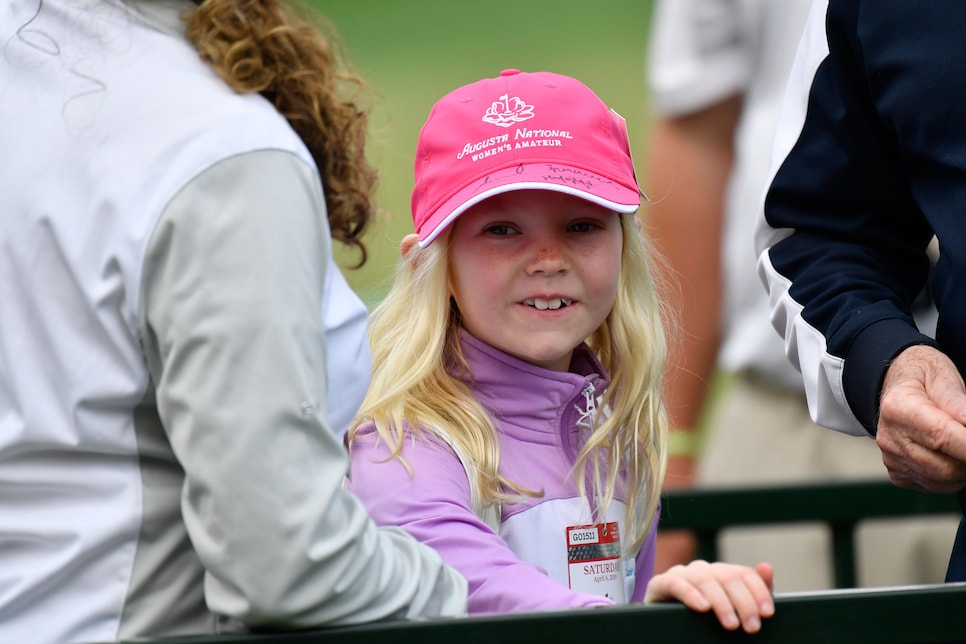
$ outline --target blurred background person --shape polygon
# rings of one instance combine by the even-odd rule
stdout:
[[[652,199],[644,215],[656,245],[668,261],[681,319],[680,345],[671,354],[666,401],[674,430],[665,487],[757,485],[853,478],[887,478],[875,441],[842,435],[814,425],[809,418],[801,376],[784,355],[783,342],[770,323],[767,296],[757,275],[753,241],[754,222],[767,174],[771,142],[786,81],[811,2],[807,0],[657,0],[647,55],[647,78],[655,117],[648,151],[645,190]],[[951,516],[908,521],[867,522],[859,528],[857,544],[858,583],[867,586],[942,582],[957,522]],[[776,568],[775,591],[819,589],[833,586],[830,530],[818,524],[734,529],[723,531],[719,559],[740,564],[769,560]],[[659,538],[657,570],[694,559],[694,541],[687,533],[670,533]]]

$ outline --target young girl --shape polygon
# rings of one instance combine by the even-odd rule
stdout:
[[[416,234],[406,238],[394,286],[371,318],[374,377],[356,424],[350,431],[352,487],[379,524],[398,525],[434,548],[469,580],[471,615],[676,599],[699,611],[714,609],[724,627],[754,632],[773,611],[770,566],[746,567],[695,562],[652,578],[660,490],[666,461],[667,424],[660,397],[665,348],[660,311],[645,245],[635,214],[641,201],[623,120],[584,85],[563,75],[509,71],[453,91],[436,104],[421,132],[415,167],[416,183],[412,201]]]

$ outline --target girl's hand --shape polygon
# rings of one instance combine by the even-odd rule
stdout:
[[[760,563],[755,568],[725,563],[711,563],[701,560],[696,560],[687,565],[677,565],[651,579],[647,587],[644,600],[645,604],[677,600],[699,613],[712,609],[723,627],[729,630],[736,630],[741,625],[746,633],[756,633],[761,629],[761,618],[772,617],[775,609],[772,593],[773,583],[773,567],[767,563]]]

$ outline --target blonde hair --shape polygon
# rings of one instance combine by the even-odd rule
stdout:
[[[414,248],[399,262],[393,287],[371,315],[370,333],[374,369],[370,388],[349,435],[350,446],[361,426],[371,420],[380,438],[393,448],[390,458],[402,459],[404,431],[425,432],[450,444],[464,462],[473,491],[478,491],[483,509],[524,496],[539,496],[539,492],[525,490],[500,474],[498,442],[494,421],[465,384],[450,374],[466,364],[460,348],[458,312],[448,296],[448,234],[424,249]],[[629,529],[628,552],[639,549],[655,518],[665,470],[668,423],[661,399],[662,377],[666,354],[661,304],[650,264],[651,253],[635,215],[622,215],[623,252],[617,297],[609,316],[587,341],[612,379],[600,406],[608,412],[594,418],[593,431],[583,445],[573,468],[581,498],[588,498],[584,483],[589,476],[594,497],[599,499],[594,520],[600,521],[614,497],[621,471],[626,476],[626,525]]]
[[[267,98],[288,121],[309,149],[321,174],[332,238],[356,249],[360,255],[357,266],[364,264],[368,256],[361,238],[373,212],[373,197],[377,175],[364,156],[368,113],[358,103],[361,93],[367,86],[361,78],[350,72],[339,54],[339,43],[334,30],[320,15],[313,15],[281,0],[205,0],[182,16],[187,21],[187,36],[200,55],[231,88],[240,93],[259,93]]]

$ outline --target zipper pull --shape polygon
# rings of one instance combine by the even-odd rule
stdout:
[[[586,429],[591,429],[593,418],[596,413],[597,409],[595,393],[596,389],[593,383],[589,383],[582,391],[584,398],[585,407],[582,410],[579,405],[574,404],[574,408],[580,415],[576,422],[576,426]]]

